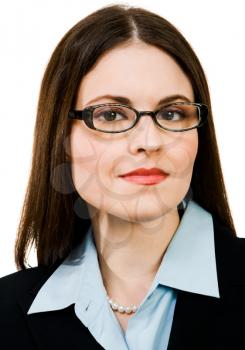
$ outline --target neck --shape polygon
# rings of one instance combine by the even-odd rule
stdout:
[[[143,298],[149,288],[160,265],[165,252],[180,222],[179,214],[177,209],[173,210],[152,221],[144,222],[129,222],[111,215],[107,213],[102,215],[101,213],[92,219],[93,233],[98,255],[98,259],[104,284],[108,294],[112,298],[126,304],[129,299],[135,303]],[[136,296],[135,291],[138,291]]]

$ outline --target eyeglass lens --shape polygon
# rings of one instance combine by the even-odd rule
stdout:
[[[93,123],[95,128],[104,131],[123,131],[131,128],[134,123],[136,119],[136,113],[132,109],[122,106],[102,106],[96,108],[93,112]],[[157,114],[157,121],[162,127],[166,127],[168,129],[180,130],[193,127],[199,124],[200,114],[199,107],[195,105],[191,105],[185,104],[175,105],[174,104],[167,106],[163,107]]]

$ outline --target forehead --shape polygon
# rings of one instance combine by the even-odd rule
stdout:
[[[169,54],[157,47],[140,42],[141,43],[133,43],[129,45],[122,45],[107,52],[100,57],[93,69],[84,76],[80,84],[78,91],[78,97],[79,103],[83,104],[97,96],[107,94],[127,96],[137,103],[142,103],[142,99],[149,101],[156,102],[165,96],[173,94],[182,94],[193,100],[193,90],[189,79],[182,69],[177,63]]]

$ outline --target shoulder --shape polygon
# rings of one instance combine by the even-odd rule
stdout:
[[[227,248],[230,254],[236,254],[239,259],[241,258],[245,258],[244,252],[245,254],[245,238],[234,235],[230,228],[224,225],[216,216],[212,215],[213,219],[214,232],[214,236],[216,244],[223,247]]]
[[[233,246],[230,247],[230,261],[231,259],[233,260],[229,262],[236,268],[236,270],[239,274],[240,279],[244,284],[245,286],[245,238],[237,237],[234,240]]]
[[[213,216],[214,231],[215,249],[216,257],[218,266],[217,267],[220,271],[220,273],[225,275],[228,283],[239,285],[245,285],[245,238],[234,235],[229,227],[225,226],[217,217]]]
[[[0,328],[4,327],[5,330],[10,333],[13,332],[13,328],[17,327],[25,332],[22,312],[19,305],[19,299],[25,296],[31,288],[35,286],[39,281],[44,278],[46,269],[39,267],[34,267],[15,272],[0,278]]]
[[[25,269],[21,270],[15,272],[4,276],[0,278],[0,303],[4,299],[10,299],[14,300],[26,292],[32,289],[42,285],[49,277],[55,269],[59,266],[60,262],[54,264],[49,266],[38,266]]]
[[[15,272],[4,276],[0,278],[0,301],[4,298],[16,297],[34,286],[38,282],[47,275],[49,269],[44,267],[32,267]]]
[[[4,276],[0,278],[0,329],[4,329],[4,331],[1,335],[1,343],[9,344],[9,349],[20,348],[33,349],[34,345],[30,336],[28,327],[26,327],[25,312],[23,314],[23,308],[21,307],[20,300],[22,300],[29,305],[32,301],[34,296],[29,292],[43,284],[50,274],[50,268],[39,266],[21,270]]]
[[[23,300],[25,305],[29,305],[32,301],[38,291],[45,282],[49,277],[57,266],[56,264],[47,267],[43,266],[39,266],[25,269],[7,275],[0,278],[0,327],[3,326],[11,329],[17,325],[21,328],[23,323],[23,311],[20,306],[20,301]]]

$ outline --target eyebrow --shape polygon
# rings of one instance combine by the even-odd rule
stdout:
[[[110,99],[115,101],[119,103],[126,104],[130,106],[132,106],[132,102],[129,98],[121,96],[117,96],[108,94],[107,95],[99,96],[91,100],[86,104],[88,104],[92,103],[104,98]],[[189,98],[183,95],[179,94],[173,94],[175,95],[170,95],[163,98],[159,101],[157,106],[159,106],[165,103],[168,103],[176,100],[179,99],[183,100],[187,102],[191,102]]]

